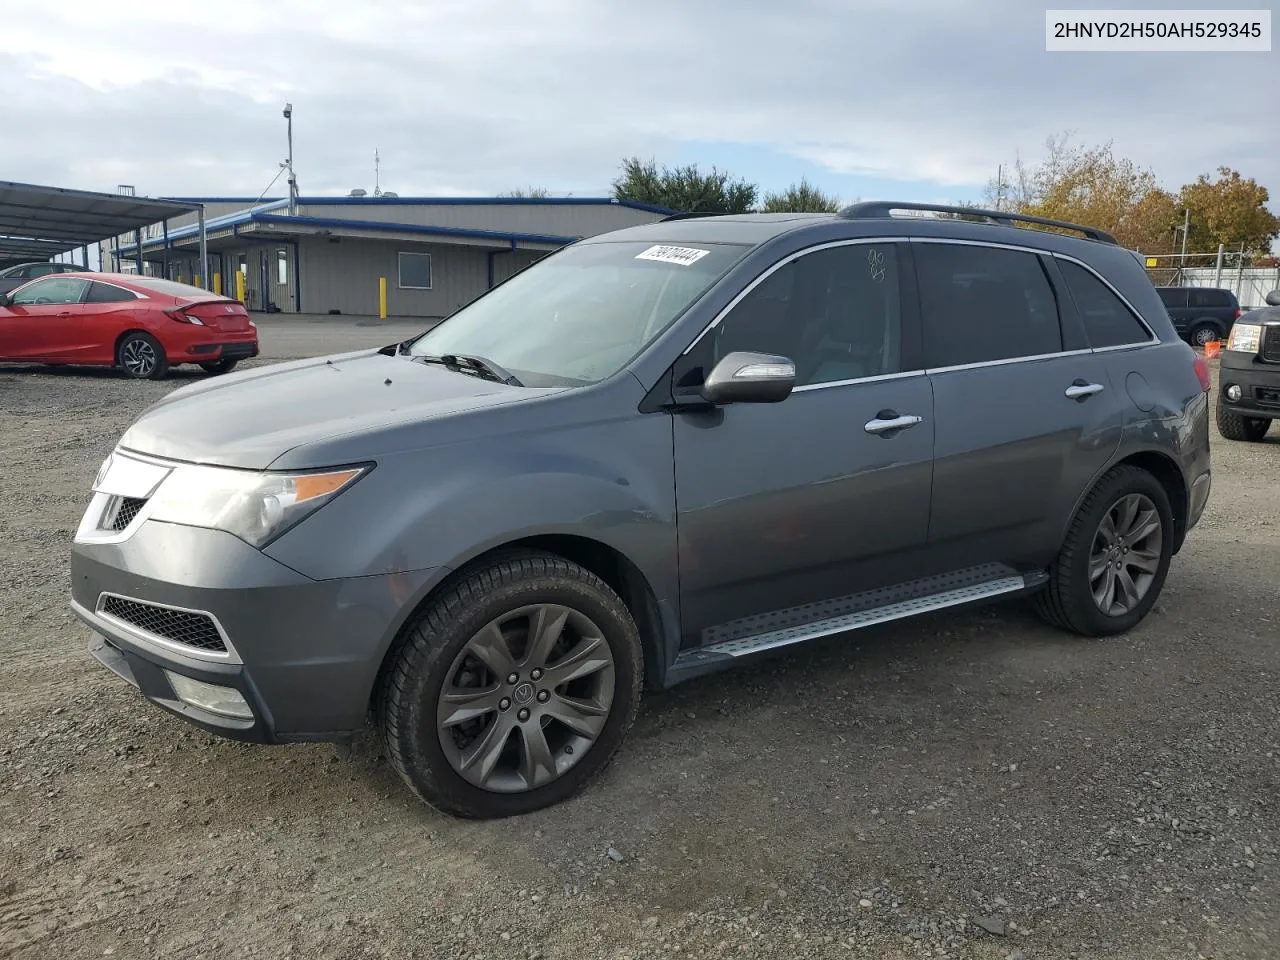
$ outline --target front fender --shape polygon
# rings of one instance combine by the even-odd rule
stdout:
[[[671,421],[667,414],[636,414],[565,428],[479,439],[393,454],[378,460],[374,471],[265,549],[269,556],[314,579],[357,577],[445,567],[455,569],[492,548],[531,536],[566,533],[604,543],[629,559],[648,580],[659,601],[677,596],[675,500]]]

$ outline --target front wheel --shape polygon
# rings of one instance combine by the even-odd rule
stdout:
[[[1237,441],[1256,442],[1260,441],[1266,436],[1271,422],[1269,418],[1248,417],[1224,408],[1220,400],[1216,416],[1219,431],[1225,439]]]
[[[168,371],[168,364],[163,347],[155,338],[145,332],[135,331],[126,335],[120,342],[117,349],[117,364],[130,378],[163,380]]]
[[[1126,464],[1109,471],[1089,494],[1074,517],[1062,547],[1050,570],[1050,582],[1037,598],[1038,611],[1049,623],[1086,636],[1097,637],[1117,634],[1132,629],[1147,615],[1163,587],[1172,555],[1174,528],[1169,498],[1163,486],[1150,472]]]
[[[563,801],[580,790],[610,762],[636,715],[642,683],[642,658],[639,632],[625,604],[597,575],[554,554],[523,552],[497,559],[461,577],[430,602],[409,626],[403,643],[384,672],[376,713],[385,750],[394,768],[419,797],[436,808],[458,816],[487,819],[527,813]]]
[[[201,368],[208,373],[214,375],[218,375],[227,373],[234,369],[238,362],[237,359],[224,358],[218,360],[200,364]]]

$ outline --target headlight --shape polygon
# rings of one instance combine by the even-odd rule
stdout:
[[[1262,329],[1260,324],[1243,324],[1237,323],[1233,325],[1228,341],[1227,349],[1249,353],[1256,353],[1259,347]]]
[[[151,500],[151,519],[226,531],[257,547],[262,547],[332,499],[368,470],[364,466],[329,472],[267,473],[204,466],[183,466],[177,468],[163,481]]]

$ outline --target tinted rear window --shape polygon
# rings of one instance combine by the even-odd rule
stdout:
[[[1190,305],[1194,307],[1232,307],[1231,295],[1226,290],[1216,289],[1192,289],[1190,293]]]
[[[135,293],[104,283],[94,282],[90,284],[88,295],[84,298],[86,303],[107,303],[131,301],[137,299]]]
[[[195,286],[158,278],[148,277],[137,277],[131,276],[129,279],[132,284],[154,293],[183,298],[208,298],[214,295],[211,291]]]
[[[1084,324],[1091,346],[1097,348],[1148,342],[1151,338],[1148,332],[1113,291],[1087,269],[1071,261],[1059,260],[1059,265]]]

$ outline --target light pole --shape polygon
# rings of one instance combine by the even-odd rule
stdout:
[[[298,195],[296,178],[293,167],[292,138],[292,103],[286,103],[283,111],[283,115],[287,122],[288,152],[286,163],[288,174],[289,198],[289,216],[297,216],[297,201]]]

